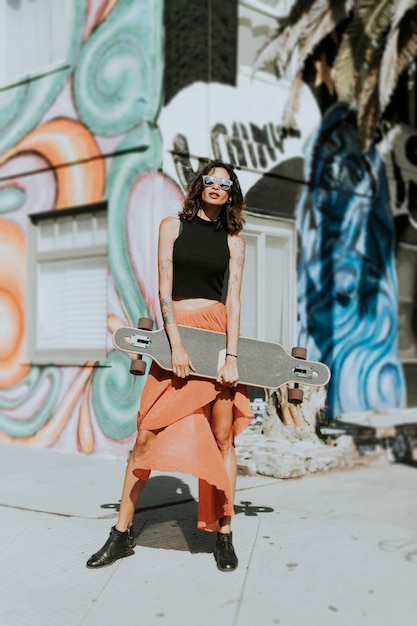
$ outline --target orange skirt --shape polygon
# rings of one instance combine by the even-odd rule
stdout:
[[[222,387],[214,381],[190,376],[185,380],[174,377],[153,362],[142,394],[137,423],[138,429],[158,431],[154,441],[133,472],[139,478],[146,480],[152,469],[163,471],[177,471],[196,476],[199,480],[198,528],[210,531],[218,531],[220,527],[219,520],[223,517],[233,515],[234,510],[230,492],[230,484],[223,460],[210,427],[211,404],[221,392]],[[222,332],[226,332],[226,312],[224,306],[221,302],[194,311],[177,311],[176,316],[178,324]],[[253,416],[246,387],[239,384],[235,391],[233,402],[233,436],[235,437],[251,423]]]

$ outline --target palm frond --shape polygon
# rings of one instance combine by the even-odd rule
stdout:
[[[355,105],[357,94],[361,88],[361,84],[366,73],[367,61],[371,47],[378,45],[378,41],[388,30],[392,13],[393,0],[382,0],[378,3],[373,0],[360,0],[355,13],[344,34],[335,63],[335,83],[339,98]]]
[[[379,103],[382,114],[388,105],[399,78],[402,73],[410,63],[417,55],[417,7],[405,12],[400,19],[396,19],[396,27],[391,31],[387,40],[383,56],[381,62],[381,68],[379,88]],[[412,3],[416,5],[417,1]]]
[[[288,18],[282,20],[277,31],[261,50],[258,55],[255,65],[255,72],[271,62],[276,63],[278,75],[282,76],[289,65],[294,54],[298,55],[297,70],[300,69],[306,58],[313,50],[317,43],[334,30],[336,26],[348,16],[357,0],[340,0],[330,3],[326,0],[298,0],[293,6]],[[304,49],[300,58],[300,47]],[[303,44],[308,41],[308,45]]]
[[[375,0],[359,0],[358,15],[362,17],[365,25],[365,35],[372,41],[378,39],[381,33],[388,31],[391,21],[394,7],[397,0],[378,0],[376,3]]]
[[[302,76],[302,71],[298,71],[292,81],[289,98],[284,109],[283,124],[285,128],[295,128],[296,124],[295,115],[299,109],[299,103],[300,93],[303,85]]]
[[[397,0],[394,4],[391,25],[391,33],[396,29],[406,13],[410,10],[417,6],[417,0]]]
[[[336,12],[328,11],[317,17],[317,24],[315,28],[306,33],[303,39],[299,44],[298,59],[297,70],[302,70],[308,56],[313,52],[317,45],[325,39],[330,34],[335,33],[337,26],[347,18],[350,12],[340,11]],[[354,4],[353,0],[349,5],[349,6]]]
[[[367,149],[374,136],[376,128],[390,99],[401,74],[417,55],[417,0],[296,0],[288,16],[279,21],[277,31],[260,52],[256,60],[255,71],[272,62],[276,64],[278,76],[282,76],[290,67],[294,72],[289,98],[284,110],[284,122],[287,127],[294,127],[303,74],[307,61],[330,34],[334,36],[338,27],[350,18],[344,31],[334,65],[334,80],[338,99],[346,101],[357,109],[359,139],[363,149]]]
[[[399,29],[397,28],[391,33],[386,45],[382,59],[381,64],[379,91],[379,99],[381,110],[384,110],[388,104],[393,93],[399,77],[398,72],[398,51]]]
[[[359,142],[362,150],[367,150],[374,137],[376,128],[380,119],[380,110],[378,94],[378,89],[381,59],[384,51],[383,45],[368,50],[368,72],[362,86],[361,92],[357,108],[358,112],[357,118]]]
[[[293,6],[289,16],[279,21],[278,26],[276,31],[260,50],[257,56],[254,69],[255,72],[263,67],[272,63],[276,64],[278,76],[282,76],[291,59],[293,54],[297,49],[298,42],[306,26],[308,11],[314,0],[310,0],[306,3],[298,0]]]

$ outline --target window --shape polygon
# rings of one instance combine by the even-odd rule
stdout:
[[[241,298],[241,335],[281,343],[290,350],[296,342],[296,235],[294,222],[257,217],[247,214],[245,227],[242,235],[246,244],[246,255]]]
[[[83,207],[31,215],[28,237],[28,309],[27,313],[28,327],[27,349],[29,360],[38,363],[74,364],[81,365],[88,360],[106,360],[107,299],[107,212],[106,202]]]
[[[399,354],[400,358],[403,362],[412,361],[417,362],[417,303],[416,299],[417,291],[417,247],[403,243],[399,243],[397,253],[397,270],[399,289]]]
[[[50,70],[65,62],[67,53],[67,45],[69,34],[68,19],[71,0],[0,0],[0,80],[2,84],[9,83],[44,70]]]

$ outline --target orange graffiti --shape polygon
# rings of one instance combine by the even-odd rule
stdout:
[[[121,327],[126,326],[126,321],[122,320],[119,316],[112,314],[111,313],[108,317],[108,327],[109,331],[113,334],[115,331]]]
[[[85,391],[85,387],[88,382],[89,378],[93,376],[94,371],[93,367],[96,361],[88,361],[76,376],[67,390],[64,397],[59,402],[55,412],[51,417],[49,421],[32,436],[17,439],[22,444],[35,444],[43,446],[52,446],[61,434],[70,419],[76,405],[80,397]],[[0,441],[14,442],[16,439],[0,432]]]
[[[103,5],[97,18],[95,22],[94,27],[95,27],[100,23],[104,21],[116,5],[118,1],[119,0],[107,0]]]
[[[27,152],[39,153],[54,168],[57,181],[57,196],[56,205],[57,209],[97,202],[103,198],[105,183],[105,165],[95,138],[84,125],[79,122],[65,118],[59,118],[47,122],[31,132],[15,146],[0,157],[0,165],[20,154]]]
[[[7,219],[0,219],[0,386],[12,386],[21,380],[27,373],[29,369],[29,364],[23,364],[24,358],[25,316],[25,294],[24,290],[25,280],[25,264],[26,252],[24,235],[17,225]]]

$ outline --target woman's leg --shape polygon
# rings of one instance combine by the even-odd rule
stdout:
[[[135,445],[129,457],[124,480],[122,495],[118,518],[116,525],[112,527],[109,538],[99,551],[93,554],[87,561],[87,567],[92,568],[99,568],[112,564],[118,559],[133,553],[133,549],[135,542],[132,530],[133,519],[137,502],[146,484],[146,480],[138,479],[133,473],[133,469],[139,465],[142,457],[155,438],[155,434],[149,431],[139,430]]]
[[[211,420],[211,428],[218,447],[222,455],[228,477],[229,477],[231,502],[234,502],[235,494],[237,470],[232,428],[233,416],[233,392],[230,388],[225,388],[212,405]],[[232,541],[231,524],[231,516],[225,516],[220,521],[220,531],[218,534],[214,553],[216,560],[218,569],[222,571],[232,571],[236,569],[238,565],[238,560],[235,553]]]
[[[155,434],[149,431],[139,430],[134,447],[130,454],[125,474],[118,519],[115,528],[122,533],[132,526],[136,506],[139,498],[145,486],[147,481],[139,479],[133,474],[133,469],[139,465],[142,457],[155,438]]]
[[[234,502],[236,483],[237,467],[234,447],[233,442],[232,421],[233,417],[233,393],[229,388],[225,388],[213,404],[211,414],[211,428],[218,447],[222,455],[226,471],[229,478],[231,498],[232,503]],[[231,517],[227,516],[220,520],[221,532],[230,532]]]

